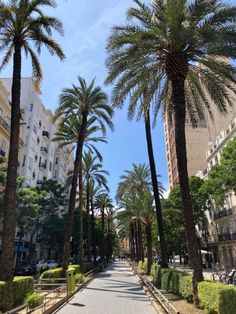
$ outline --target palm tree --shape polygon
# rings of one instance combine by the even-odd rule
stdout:
[[[200,0],[190,1],[184,0],[154,0],[151,5],[147,6],[139,0],[134,0],[137,6],[128,10],[128,17],[137,22],[128,25],[114,27],[108,45],[109,57],[107,61],[109,72],[107,83],[116,82],[113,92],[115,98],[117,94],[120,102],[130,91],[133,104],[144,96],[144,102],[148,104],[153,100],[156,116],[160,107],[173,122],[174,127],[177,162],[183,207],[186,236],[190,263],[193,269],[193,281],[194,303],[198,305],[197,283],[203,280],[201,259],[197,241],[188,180],[186,144],[185,131],[185,120],[187,112],[194,123],[196,116],[203,119],[205,107],[211,115],[210,101],[223,113],[227,111],[227,105],[233,104],[228,92],[229,88],[235,93],[235,69],[233,65],[226,61],[226,58],[236,60],[236,44],[235,28],[236,8],[217,0],[204,1]]]
[[[92,155],[90,151],[88,151],[84,153],[83,158],[83,169],[84,175],[86,182],[86,209],[87,213],[88,235],[88,259],[90,262],[91,244],[91,233],[90,224],[91,226],[90,217],[90,185],[91,181],[96,182],[97,182],[99,186],[102,186],[109,190],[107,186],[107,180],[105,176],[106,175],[110,175],[108,171],[102,169],[102,164],[97,162],[98,155]],[[94,223],[94,221],[91,222]]]
[[[103,261],[105,257],[105,210],[106,210],[113,207],[111,198],[109,196],[107,193],[102,193],[98,195],[95,200],[95,206],[96,208],[101,210],[101,214],[102,230],[101,249],[101,260]]]
[[[34,79],[38,85],[42,78],[42,71],[37,54],[41,52],[41,47],[45,46],[51,54],[56,54],[61,60],[65,57],[61,48],[52,38],[52,29],[63,35],[62,25],[60,21],[54,17],[45,15],[42,10],[42,7],[56,7],[55,1],[51,0],[10,0],[8,1],[0,1],[0,34],[1,32],[0,47],[0,51],[6,51],[0,66],[0,70],[4,68],[10,61],[13,56],[13,74],[11,100],[11,130],[7,177],[4,204],[4,216],[2,242],[2,252],[0,262],[0,280],[5,280],[12,279],[13,275],[14,253],[15,229],[16,186],[17,171],[18,163],[19,139],[21,113],[20,108],[21,86],[22,51],[31,59]],[[33,43],[36,48],[36,54],[30,43]]]
[[[109,105],[107,96],[100,87],[94,87],[95,79],[89,85],[82,77],[78,77],[79,87],[73,84],[71,88],[65,88],[60,95],[60,104],[55,115],[55,119],[60,118],[65,122],[72,113],[79,123],[79,131],[77,135],[77,141],[74,168],[69,201],[68,218],[67,227],[65,236],[63,258],[63,269],[65,270],[68,264],[68,260],[70,256],[70,240],[72,235],[74,214],[76,199],[77,181],[79,181],[79,198],[80,220],[80,232],[79,249],[81,268],[83,265],[83,218],[83,204],[82,200],[83,196],[82,162],[82,155],[89,121],[97,122],[96,123],[105,135],[106,129],[106,125],[112,129],[113,127],[111,120],[113,114],[113,110]]]

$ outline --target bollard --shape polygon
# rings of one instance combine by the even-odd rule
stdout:
[[[71,268],[67,270],[66,273],[67,291],[68,294],[72,293],[75,289],[76,283],[75,273],[75,269],[73,268]]]

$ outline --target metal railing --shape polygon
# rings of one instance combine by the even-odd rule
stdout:
[[[142,284],[147,288],[150,293],[154,298],[161,306],[165,311],[168,314],[180,314],[180,313],[169,300],[165,297],[161,291],[154,286],[150,281],[144,279],[140,273],[138,271],[134,264],[130,263],[130,265],[132,268],[134,272],[139,278]]]

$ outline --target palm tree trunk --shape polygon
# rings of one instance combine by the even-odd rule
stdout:
[[[161,266],[166,268],[167,266],[168,268],[167,255],[167,248],[165,238],[163,219],[161,205],[159,194],[158,182],[157,177],[155,162],[153,150],[152,139],[150,121],[150,114],[149,109],[146,110],[145,119],[145,123],[146,137],[148,152],[150,169],[151,173],[152,183],[155,202],[156,208],[156,216],[158,229],[159,233],[160,240],[161,262],[162,260]]]
[[[185,132],[185,125],[186,109],[185,102],[184,79],[171,80],[172,86],[172,92],[174,111],[174,119],[175,139],[177,162],[182,203],[186,237],[190,264],[193,269],[193,296],[194,302],[198,307],[199,303],[197,287],[198,283],[203,280],[202,266],[201,261],[201,254],[200,254],[196,235],[195,230],[195,225],[193,212],[188,178],[187,163],[186,141]]]
[[[144,250],[143,243],[142,232],[142,228],[141,223],[142,222],[138,221],[138,240],[139,244],[140,256],[141,260],[144,261]]]
[[[70,193],[69,204],[68,215],[65,235],[64,239],[63,258],[63,269],[64,275],[68,265],[71,252],[71,239],[73,230],[74,222],[74,211],[76,202],[77,186],[79,171],[82,167],[82,157],[83,145],[86,133],[87,123],[87,117],[85,114],[82,118],[82,121],[80,129],[79,136],[77,144],[76,155],[74,165],[73,175]]]
[[[147,275],[149,275],[151,270],[152,260],[152,228],[151,224],[147,224],[145,227],[146,236],[147,246]]]
[[[137,221],[134,221],[134,230],[135,244],[135,248],[137,261],[140,261],[141,260],[139,247],[138,238]]]
[[[84,240],[83,231],[83,185],[82,166],[82,161],[81,159],[81,164],[79,170],[79,209],[80,219],[79,238],[79,260],[81,269],[83,270],[84,262],[84,249],[83,244]]]
[[[10,145],[8,163],[6,187],[4,202],[4,218],[3,222],[2,245],[2,250],[0,262],[0,280],[3,281],[12,280],[14,273],[14,254],[15,234],[16,222],[15,215],[16,199],[17,177],[18,159],[19,145],[20,123],[21,114],[20,107],[21,85],[21,46],[15,42],[14,58],[13,61],[13,72],[12,93],[11,126]]]
[[[102,246],[101,259],[103,262],[105,255],[105,219],[104,210],[104,206],[102,206]]]
[[[134,238],[134,228],[133,221],[130,225],[130,230],[131,236],[130,241],[131,239],[130,243],[131,241],[131,249],[130,253],[131,255],[131,259],[132,261],[135,260],[135,253]]]
[[[87,215],[87,219],[88,235],[88,261],[92,260],[91,259],[91,230],[90,213],[90,200],[89,202],[90,198],[90,189],[89,180],[87,180],[87,184],[86,203],[87,209],[86,207]]]
[[[94,206],[92,196],[91,198],[91,203],[92,219],[92,231],[93,247],[94,263],[95,265],[96,263],[97,255],[96,248],[96,244],[95,229],[95,223],[94,210]]]

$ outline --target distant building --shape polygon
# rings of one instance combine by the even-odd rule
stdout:
[[[211,203],[211,210],[206,213],[207,223],[206,230],[201,230],[202,237],[204,240],[204,234],[206,233],[208,244],[213,254],[213,259],[220,262],[226,269],[236,267],[236,197],[233,191],[226,195],[225,201],[222,207],[216,205],[213,199]],[[207,151],[207,169],[204,171],[200,171],[196,174],[204,179],[207,179],[208,173],[214,165],[220,163],[222,149],[228,144],[230,140],[236,137],[236,116],[226,128],[220,131],[214,141],[211,142]]]
[[[131,253],[130,252],[130,245],[129,238],[124,238],[122,239],[121,239],[119,244],[120,254],[120,255],[124,254],[123,255]]]
[[[236,113],[236,98],[235,101],[235,106],[229,109],[228,113],[224,115],[220,114],[216,108],[216,106],[212,106],[211,110],[214,118],[213,122],[209,117],[209,113],[205,110],[205,116],[204,120],[200,120],[197,116],[194,118],[197,128],[193,128],[192,126],[190,117],[187,114],[186,119],[185,127],[186,133],[186,142],[188,165],[188,175],[191,176],[195,175],[198,170],[204,171],[207,167],[206,152],[208,149],[208,143],[213,141],[216,137],[220,130],[225,129]],[[166,116],[165,118],[164,125],[165,135],[166,153],[167,157],[168,173],[170,188],[173,188],[179,180],[177,167],[177,163],[175,147],[175,137],[173,125]]]

